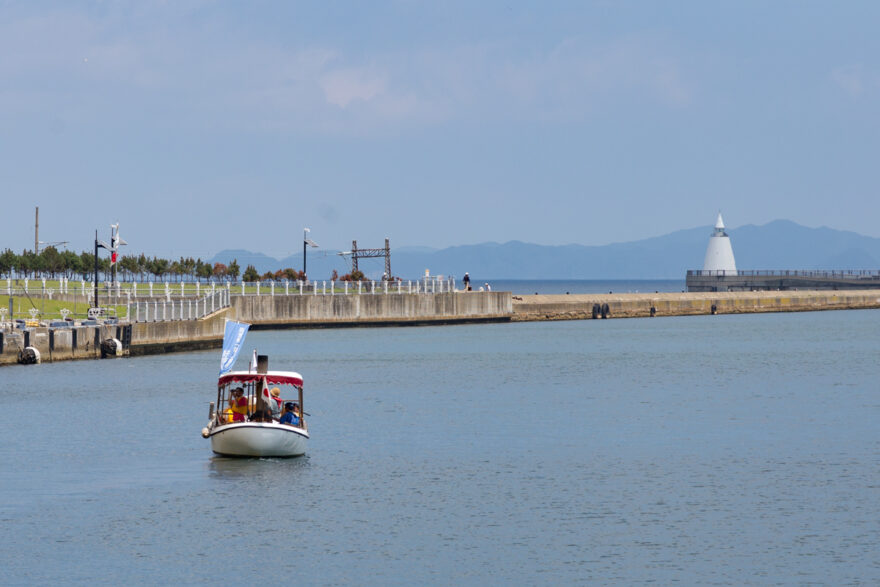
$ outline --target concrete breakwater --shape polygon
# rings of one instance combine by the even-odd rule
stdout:
[[[405,325],[498,321],[508,321],[513,313],[511,295],[507,292],[460,292],[456,293],[424,294],[301,295],[283,296],[231,296],[232,310],[237,319],[252,324],[255,328]]]
[[[512,295],[508,292],[483,292],[428,294],[406,294],[231,296],[228,306],[196,319],[179,319],[57,328],[40,327],[0,331],[0,365],[18,363],[20,351],[29,346],[36,348],[44,362],[75,359],[98,358],[107,352],[102,348],[108,339],[119,339],[124,354],[136,355],[219,347],[222,341],[226,317],[252,323],[252,328],[304,328],[443,324],[485,322],[562,320],[688,315],[880,308],[880,290],[857,291],[823,291],[595,294],[561,295]]]
[[[649,293],[555,295],[528,295],[512,297],[513,321],[562,320],[601,318],[603,314],[608,318],[619,318],[713,314],[802,311],[849,309],[880,308],[880,290],[842,291],[815,291],[797,291]]]
[[[301,328],[445,324],[477,322],[510,321],[512,314],[511,295],[504,292],[435,293],[336,295],[331,294],[297,295],[230,296],[230,305],[197,319],[185,319],[148,321],[58,328],[38,327],[3,332],[0,338],[0,365],[18,363],[21,350],[29,346],[38,350],[43,362],[75,359],[98,358],[102,356],[102,343],[109,338],[117,338],[122,343],[124,354],[136,355],[219,347],[222,343],[226,317],[250,323],[253,328]]]

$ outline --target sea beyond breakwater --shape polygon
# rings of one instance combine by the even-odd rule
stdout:
[[[628,318],[880,308],[880,290],[720,292],[587,293],[518,295],[510,292],[490,291],[427,293],[407,293],[383,292],[342,295],[324,293],[261,295],[232,295],[228,290],[219,295],[215,293],[216,304],[197,318],[189,318],[193,301],[167,299],[138,302],[128,306],[125,316],[109,323],[57,327],[45,326],[12,329],[7,327],[0,335],[0,365],[21,362],[24,349],[30,346],[38,351],[43,363],[64,360],[152,354],[219,347],[222,343],[225,320],[234,319],[250,323],[253,329],[324,328],[391,326]],[[108,349],[108,343],[119,345],[118,352]]]

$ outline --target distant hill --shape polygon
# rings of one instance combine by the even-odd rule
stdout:
[[[712,227],[707,225],[638,241],[597,246],[572,245],[550,246],[511,241],[503,244],[487,243],[457,246],[438,250],[422,247],[407,247],[392,251],[391,264],[393,274],[407,279],[419,278],[427,269],[433,274],[453,275],[460,278],[466,270],[476,281],[494,279],[683,279],[688,269],[700,269]],[[728,230],[739,269],[880,269],[880,239],[825,227],[808,228],[786,220],[777,220],[761,226],[748,225]],[[261,272],[287,267],[301,269],[301,256],[292,256],[280,261],[259,253],[244,251],[222,251],[210,261],[226,263],[236,257],[243,270],[250,262]],[[334,268],[342,275],[350,270],[350,261],[329,253],[318,251],[308,254],[309,275],[317,279],[327,279]],[[361,260],[360,267],[371,278],[380,278],[384,268],[382,259]]]

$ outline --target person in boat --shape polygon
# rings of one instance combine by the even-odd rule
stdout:
[[[280,419],[280,423],[295,426],[301,426],[301,419],[298,405],[293,402],[286,402]]]
[[[232,390],[229,400],[229,408],[232,413],[230,422],[245,422],[247,414],[248,401],[246,397],[244,397],[244,391],[242,387],[239,387]]]
[[[271,396],[270,409],[271,407],[271,415],[273,419],[279,419],[282,412],[283,401],[280,396],[280,389],[277,387],[273,387],[270,392]]]

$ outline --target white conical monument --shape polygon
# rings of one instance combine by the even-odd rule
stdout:
[[[714,231],[709,240],[704,262],[703,270],[712,272],[723,275],[736,275],[737,273],[734,256],[729,237],[725,231],[721,213],[719,212]]]

